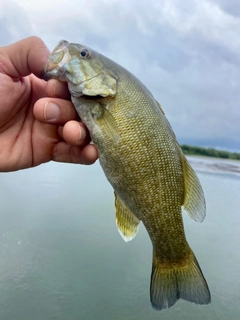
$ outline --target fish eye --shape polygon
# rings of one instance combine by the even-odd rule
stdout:
[[[84,59],[88,58],[91,54],[89,50],[87,49],[82,49],[80,52],[80,54],[81,58],[85,58]]]

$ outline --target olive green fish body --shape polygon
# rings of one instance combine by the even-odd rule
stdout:
[[[197,177],[181,150],[169,123],[160,105],[144,85],[129,72],[109,59],[83,46],[61,42],[53,52],[45,69],[46,78],[54,77],[67,82],[71,93],[73,103],[79,115],[88,128],[92,139],[98,150],[100,162],[107,178],[113,187],[115,192],[116,221],[120,233],[126,241],[131,240],[137,232],[140,221],[144,223],[153,245],[153,266],[152,270],[150,294],[153,307],[159,309],[170,307],[180,298],[199,304],[206,304],[210,302],[210,295],[208,287],[197,261],[185,238],[181,212],[182,205],[193,219],[201,222],[205,216],[205,202],[203,192]]]

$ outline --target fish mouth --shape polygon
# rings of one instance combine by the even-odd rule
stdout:
[[[57,46],[55,48],[49,57],[47,62],[42,72],[42,76],[45,81],[47,81],[53,78],[60,79],[64,75],[65,71],[65,70],[61,68],[63,65],[71,59],[71,56],[69,52],[68,48],[70,44],[69,42],[65,40],[61,40]]]
[[[55,79],[63,82],[67,82],[71,97],[96,96],[98,100],[100,96],[104,97],[109,96],[114,96],[116,93],[116,82],[117,76],[115,76],[111,73],[109,73],[104,70],[102,62],[95,58],[91,53],[90,49],[85,49],[85,46],[76,44],[63,40],[61,40],[50,55],[44,68],[42,74],[43,79],[47,81],[51,79]],[[82,53],[88,54],[90,52],[89,56],[85,57]]]

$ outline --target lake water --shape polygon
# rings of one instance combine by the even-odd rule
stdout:
[[[90,167],[51,163],[33,169],[0,174],[0,320],[77,320],[81,319],[94,320],[146,320],[153,319],[203,320],[219,319],[238,320],[240,314],[240,163],[236,162],[191,157],[190,160],[196,169],[204,190],[207,202],[207,217],[202,224],[195,223],[183,212],[186,236],[197,257],[210,288],[213,302],[207,306],[198,306],[181,300],[172,308],[161,312],[153,310],[149,301],[149,284],[151,269],[152,247],[148,236],[142,224],[136,237],[131,243],[125,243],[119,235],[115,225],[114,203],[112,189],[106,180],[98,163]]]

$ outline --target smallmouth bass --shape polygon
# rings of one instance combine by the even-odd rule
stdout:
[[[92,139],[98,150],[100,163],[109,182],[113,186],[115,197],[116,222],[119,231],[125,241],[130,241],[136,234],[141,220],[150,236],[153,247],[153,254],[150,290],[150,299],[153,307],[158,310],[169,308],[175,304],[178,299],[182,299],[202,305],[209,304],[211,299],[208,286],[195,256],[188,244],[185,236],[181,212],[182,205],[193,220],[200,222],[204,219],[206,210],[204,194],[197,176],[183,154],[162,108],[149,91],[138,79],[125,69],[106,57],[83,45],[70,43],[62,40],[51,54],[44,70],[44,77],[46,81],[52,78],[67,82],[73,103],[81,119],[88,129]]]

